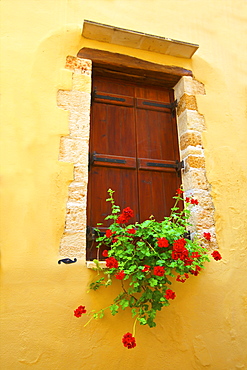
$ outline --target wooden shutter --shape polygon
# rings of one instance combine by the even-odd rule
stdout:
[[[90,232],[100,221],[105,224],[100,228],[103,233],[111,223],[103,219],[109,214],[111,209],[110,204],[105,202],[108,188],[115,190],[115,201],[122,209],[128,206],[134,210],[135,218],[131,222],[142,221],[153,215],[158,220],[169,214],[173,201],[172,197],[181,182],[175,167],[179,159],[177,138],[176,123],[169,106],[173,99],[172,90],[162,88],[158,86],[151,86],[137,85],[132,82],[123,81],[101,77],[96,77],[93,82],[93,87],[90,134],[90,158],[87,213],[87,222]],[[90,242],[87,259],[95,258],[95,253]]]

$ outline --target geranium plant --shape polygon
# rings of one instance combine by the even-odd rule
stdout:
[[[130,220],[135,215],[130,206],[122,210],[115,204],[113,196],[114,190],[108,189],[109,197],[106,201],[111,202],[112,212],[106,219],[112,222],[105,234],[97,238],[97,248],[104,246],[103,255],[106,259],[106,268],[102,269],[98,259],[94,261],[96,270],[103,275],[90,284],[90,289],[94,290],[111,285],[113,279],[119,280],[121,290],[111,305],[96,312],[90,312],[91,317],[86,326],[92,319],[102,318],[106,309],[110,309],[112,316],[116,315],[120,308],[124,310],[129,307],[134,318],[133,332],[124,334],[122,341],[123,345],[129,349],[136,347],[135,332],[136,322],[151,327],[156,326],[155,320],[157,312],[169,305],[171,300],[175,299],[176,293],[171,289],[172,279],[185,284],[190,275],[197,276],[204,267],[205,262],[209,261],[208,250],[202,246],[202,240],[210,242],[211,237],[210,233],[205,233],[201,238],[195,237],[191,240],[188,236],[187,229],[189,225],[190,208],[198,205],[198,201],[193,198],[185,198],[185,206],[182,211],[178,206],[179,201],[183,201],[183,189],[178,189],[174,197],[175,204],[171,211],[171,215],[160,221],[156,221],[153,216],[141,223],[130,224]],[[79,306],[74,312],[75,317],[80,317],[86,311],[84,306]],[[222,258],[217,250],[211,254],[216,261]]]

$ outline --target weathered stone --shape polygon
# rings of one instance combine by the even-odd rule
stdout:
[[[192,130],[196,131],[201,132],[205,129],[205,121],[203,115],[200,114],[196,111],[189,110],[185,109],[182,114],[178,117],[178,131],[180,136],[188,130]]]
[[[205,161],[204,157],[194,156],[191,155],[187,157],[186,161],[186,165],[187,169],[190,168],[205,168]]]
[[[204,155],[204,152],[202,148],[199,148],[190,146],[185,149],[186,150],[181,151],[181,159],[186,159],[189,155],[202,156]]]
[[[76,73],[73,73],[73,78],[72,76],[73,82],[73,90],[83,91],[84,92],[91,93],[91,78],[90,76]]]
[[[64,232],[61,242],[60,249],[60,254],[67,257],[85,257],[86,235],[85,231],[80,231],[82,232],[76,231],[78,232]]]
[[[77,231],[81,232],[85,231],[86,225],[86,211],[85,207],[84,209],[77,207],[73,207],[75,208],[67,208],[66,220],[65,229],[67,231]]]
[[[195,96],[193,95],[184,94],[179,101],[177,109],[177,113],[178,117],[185,109],[193,110],[197,110],[197,104]]]
[[[78,183],[74,181],[70,184],[69,189],[68,203],[69,202],[78,202],[83,203],[86,207],[86,193],[87,189],[86,184],[87,183],[83,182]]]
[[[65,68],[73,71],[76,72],[90,76],[91,75],[92,65],[92,61],[87,59],[82,59],[77,57],[71,56],[67,56],[66,61]]]
[[[185,133],[180,137],[180,146],[181,150],[183,150],[189,146],[194,146],[201,145],[202,143],[201,139],[201,135],[197,133],[190,131],[189,131]]]
[[[60,147],[59,160],[66,162],[72,163],[76,163],[81,164],[87,166],[88,160],[88,141],[81,139],[76,139],[65,136],[66,137],[62,137],[60,143]]]
[[[189,172],[185,173],[183,173],[183,185],[185,190],[200,189],[204,190],[208,190],[208,184],[206,176],[205,170],[189,170]]]

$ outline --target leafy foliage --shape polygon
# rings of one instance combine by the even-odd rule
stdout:
[[[186,197],[185,208],[181,211],[178,206],[179,201],[183,201],[182,190],[178,189],[175,198],[175,204],[171,211],[171,215],[160,222],[156,221],[153,217],[141,223],[129,224],[133,211],[128,207],[120,214],[120,208],[115,204],[113,196],[114,190],[108,189],[109,196],[107,200],[112,206],[112,213],[105,218],[113,221],[105,235],[97,238],[97,247],[104,246],[110,251],[104,251],[107,256],[106,263],[107,269],[101,270],[96,259],[96,268],[105,275],[106,279],[101,277],[90,285],[90,289],[96,290],[103,286],[109,286],[114,276],[120,280],[121,292],[114,300],[113,304],[109,307],[112,315],[116,315],[119,309],[131,308],[132,316],[137,318],[141,325],[155,326],[156,313],[169,304],[169,299],[175,299],[175,293],[170,290],[171,278],[177,277],[177,281],[185,282],[189,275],[197,276],[200,270],[204,267],[204,263],[209,260],[206,249],[200,245],[200,240],[196,239],[192,240],[186,238],[186,232],[190,215],[189,204],[199,204]],[[94,314],[94,317],[103,317],[102,309],[99,314]]]

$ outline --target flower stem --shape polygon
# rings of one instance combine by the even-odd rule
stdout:
[[[133,331],[132,336],[135,337],[136,326],[137,320],[139,316],[137,316],[134,323],[133,327]]]

